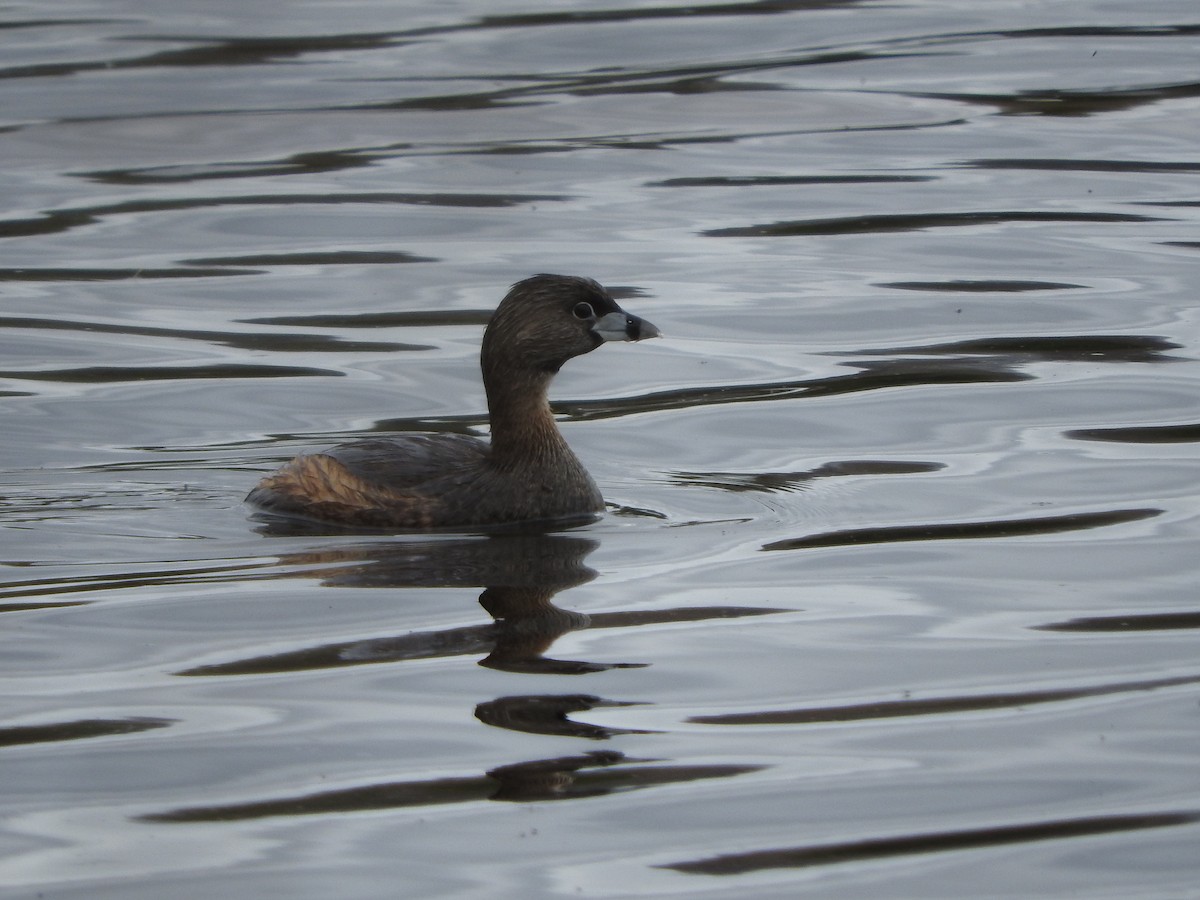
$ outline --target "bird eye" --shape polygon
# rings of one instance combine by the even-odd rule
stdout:
[[[593,318],[595,314],[592,305],[586,302],[580,302],[574,306],[572,311],[574,316],[579,319],[584,320]]]

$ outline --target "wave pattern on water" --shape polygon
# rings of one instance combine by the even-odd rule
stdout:
[[[748,765],[651,766],[647,760],[628,759],[621,753],[599,752],[576,756],[534,761],[492,769],[486,775],[370,785],[267,801],[190,808],[143,815],[141,821],[171,823],[218,822],[282,816],[319,815],[412,807],[442,806],[490,800],[525,803],[538,801],[578,799],[717,778],[727,778],[756,771],[759,767]]]
[[[716,725],[795,725],[979,712],[1023,708],[1036,704],[1069,702],[1074,700],[1200,684],[1200,675],[1171,678],[1136,681],[1063,689],[897,700],[792,710],[778,710],[692,717],[689,721],[699,724]]]
[[[981,884],[998,896],[1188,895],[1197,881],[1195,533],[1197,180],[1195,10],[1182,0],[1119,4],[884,4],[854,0],[538,5],[306,2],[282,18],[253,3],[115,10],[84,0],[64,10],[12,7],[0,14],[0,134],[5,210],[0,217],[0,588],[3,883],[21,894],[109,900],[136,888],[151,896],[377,896],[402,883],[413,896],[647,893],[688,898],[713,887],[846,896],[956,897]],[[250,518],[241,501],[254,479],[288,456],[354,435],[425,430],[483,434],[478,336],[508,284],[545,269],[593,275],[668,336],[651,347],[606,347],[562,372],[552,408],[606,495],[610,516],[566,534],[396,536]],[[608,810],[578,828],[584,801]]]
[[[1200,812],[1171,810],[1127,815],[1085,817],[1067,820],[1041,821],[996,827],[928,833],[748,852],[672,864],[665,867],[688,873],[729,876],[780,868],[794,868],[854,863],[884,858],[977,849],[1015,844],[1190,825],[1200,820]]]
[[[1162,514],[1164,510],[1151,508],[1102,511],[1098,512],[962,523],[944,522],[914,525],[851,529],[770,542],[761,548],[766,551],[812,549],[898,542],[955,540],[971,540],[1044,535],[1113,526],[1154,517]]]
[[[1013,223],[1057,222],[1062,223],[1131,223],[1157,221],[1154,217],[1126,213],[1020,210],[1007,211],[955,212],[936,212],[913,214],[872,215],[812,220],[783,221],[766,224],[707,230],[704,234],[711,237],[760,237],[815,236],[913,231],[941,228],[982,226]]]

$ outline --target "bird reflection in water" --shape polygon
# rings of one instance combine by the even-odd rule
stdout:
[[[640,662],[605,662],[555,659],[546,655],[556,640],[570,631],[586,628],[616,628],[775,613],[779,609],[744,607],[690,607],[583,614],[561,608],[553,602],[558,593],[593,580],[597,574],[584,560],[599,546],[596,540],[578,535],[510,532],[483,536],[456,535],[389,538],[351,545],[329,546],[283,554],[275,571],[290,570],[294,577],[319,578],[324,586],[378,588],[485,587],[478,601],[492,619],[490,623],[315,645],[289,651],[193,667],[177,673],[188,676],[246,675],[294,672],[336,667],[476,655],[481,666],[510,672],[575,675],[648,665]],[[489,725],[527,732],[604,739],[626,731],[574,722],[568,714],[605,706],[628,705],[579,692],[565,695],[508,696],[480,703],[475,716]],[[267,534],[297,536],[294,526],[265,525]]]
[[[560,635],[593,624],[587,615],[562,609],[552,602],[559,592],[595,579],[597,573],[583,561],[599,545],[593,540],[569,535],[512,533],[489,536],[456,536],[388,539],[362,544],[334,546],[282,555],[279,568],[291,570],[296,577],[319,578],[324,586],[378,588],[485,587],[478,601],[493,619],[492,623],[313,646],[294,651],[193,668],[179,674],[208,675],[267,673],[484,653],[480,665],[508,671],[576,674],[637,665],[630,663],[599,663],[548,659],[544,654]]]
[[[169,823],[223,822],[281,817],[297,817],[425,807],[448,807],[485,800],[522,803],[540,801],[580,799],[676,784],[732,777],[762,770],[762,764],[662,764],[612,751],[594,751],[582,754],[549,758],[496,767],[483,774],[374,783],[318,791],[300,790],[280,797],[176,808],[137,816],[142,822]]]
[[[291,571],[294,577],[319,578],[325,586],[382,588],[485,587],[478,601],[493,619],[492,623],[313,646],[286,652],[190,668],[177,674],[188,676],[252,675],[469,655],[477,655],[481,666],[515,672],[579,675],[646,664],[557,660],[545,655],[559,636],[580,628],[617,628],[776,613],[780,609],[745,607],[684,607],[585,614],[564,610],[552,602],[558,593],[593,580],[598,574],[583,562],[599,543],[581,535],[504,533],[487,536],[380,537],[374,541],[284,553],[272,572]],[[691,781],[731,777],[761,769],[757,764],[683,765],[664,760],[633,758],[615,749],[529,760],[491,767],[485,772],[457,777],[388,781],[315,792],[303,789],[281,797],[178,808],[140,816],[143,821],[168,822],[220,821],[455,804],[485,799],[513,802],[580,798]],[[623,734],[650,733],[574,721],[570,715],[598,708],[634,705],[583,693],[507,696],[477,703],[474,717],[485,725],[528,733],[601,741]]]

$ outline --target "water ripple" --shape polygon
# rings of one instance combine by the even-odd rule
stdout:
[[[505,208],[520,205],[568,200],[568,196],[554,194],[345,192],[341,193],[298,193],[129,200],[117,203],[47,211],[36,217],[0,220],[0,238],[24,237],[57,233],[95,224],[107,216],[180,211],[237,206],[266,207],[304,205],[342,205],[357,204],[408,205],[464,208]]]
[[[1029,842],[1073,838],[1193,824],[1200,820],[1200,813],[1193,811],[1171,811],[1075,818],[1063,820],[1039,821],[1014,825],[917,834],[729,854],[660,866],[689,874],[718,875],[737,875],[773,869],[833,865],[902,856],[983,848]]]
[[[677,177],[647,183],[647,187],[693,188],[698,187],[772,187],[798,185],[916,183],[936,180],[936,176],[920,175],[850,175],[826,174],[825,175],[729,176]]]
[[[558,674],[584,674],[616,668],[641,668],[644,663],[592,663],[543,659],[539,653],[560,636],[574,629],[630,628],[635,626],[712,620],[778,614],[784,610],[773,608],[735,607],[690,607],[622,613],[598,613],[583,617],[574,616],[546,603],[518,614],[497,617],[496,623],[445,629],[434,632],[412,632],[402,635],[322,644],[291,651],[193,667],[174,673],[181,676],[236,676],[272,674],[426,659],[485,655],[479,665],[509,671],[534,671]]]
[[[516,802],[580,799],[645,788],[717,778],[727,778],[760,770],[758,765],[644,765],[648,760],[630,759],[620,752],[605,751],[513,764],[490,770],[485,775],[389,782],[291,796],[277,799],[183,808],[140,816],[140,821],[170,823],[234,821],[282,816],[290,817],[469,803],[485,800]]]
[[[853,363],[861,371],[846,375],[742,385],[721,385],[656,392],[635,397],[607,400],[555,402],[553,406],[573,420],[584,421],[648,411],[660,411],[737,403],[792,399],[800,397],[823,397],[909,386],[960,384],[1008,383],[1030,380],[1034,376],[1014,370],[1015,363],[984,358],[974,359],[965,358],[952,360],[925,360],[915,359],[864,361]]]
[[[89,72],[129,69],[260,65],[310,54],[384,48],[401,43],[394,34],[350,34],[320,36],[196,38],[189,36],[152,36],[126,37],[126,41],[163,41],[188,43],[194,45],[182,49],[158,51],[137,57],[0,67],[0,79],[8,79],[73,76]]]
[[[360,328],[364,329],[456,325],[486,325],[493,312],[489,309],[463,310],[453,309],[438,310],[404,310],[363,313],[323,313],[300,315],[286,315],[238,320],[246,324],[297,326],[320,328]]]
[[[1009,93],[913,92],[908,96],[930,99],[945,100],[995,107],[1001,116],[1025,116],[1032,115],[1066,117],[1083,117],[1131,110],[1169,100],[1191,99],[1200,96],[1200,82],[1183,82],[1097,90],[1071,89],[1043,89],[1016,91]]]
[[[228,893],[318,897],[347,882],[422,896],[550,889],[691,896],[711,887],[794,895],[831,875],[835,894],[924,896],[943,869],[1015,895],[1185,894],[1196,880],[1195,708],[1200,610],[1194,599],[1195,352],[1197,18],[1186,0],[1068,4],[879,3],[875,0],[591,0],[518,6],[308,2],[279,13],[263,4],[127,4],[120,19],[85,3],[13,7],[0,25],[4,210],[0,215],[0,402],[10,463],[0,480],[0,617],[10,628],[0,659],[12,713],[0,728],[9,791],[0,881],[26,893],[173,896],[193,883]],[[671,333],[654,349],[596,354],[567,374],[553,408],[613,499],[607,519],[567,534],[514,537],[369,535],[250,519],[239,501],[258,473],[290,452],[363,431],[483,432],[482,394],[472,366],[493,290],[535,270],[558,268],[598,276]]]
[[[185,183],[242,178],[257,178],[338,172],[372,165],[375,157],[370,150],[339,150],[300,151],[278,159],[258,161],[193,163],[86,171],[78,173],[78,177],[97,183],[130,186]]]
[[[670,476],[674,482],[684,485],[713,488],[735,492],[757,492],[761,493],[792,492],[803,490],[813,481],[820,478],[846,476],[918,474],[936,471],[945,468],[942,463],[874,460],[846,460],[827,463],[806,472],[737,473],[727,472],[674,472]]]
[[[902,281],[873,283],[873,286],[895,289],[925,292],[974,293],[1017,293],[1035,291],[1084,289],[1085,285],[1072,283],[1031,280],[997,279],[951,279],[942,281]]]
[[[773,237],[812,236],[919,231],[935,228],[962,227],[1027,222],[1139,223],[1165,220],[1160,218],[1134,214],[1073,211],[1015,210],[1005,211],[881,214],[789,221],[705,230],[700,234],[711,237]]]
[[[169,726],[177,720],[159,718],[135,717],[135,718],[75,720],[38,725],[0,727],[0,747],[17,746],[37,743],[58,742],[137,733]]]
[[[96,384],[177,380],[320,377],[339,377],[345,375],[342,371],[310,367],[225,363],[217,364],[181,366],[165,365],[130,366],[93,366],[65,369],[21,370],[0,371],[0,379],[24,380],[44,382]]]
[[[94,267],[22,267],[18,268],[0,268],[0,282],[95,282],[184,278],[219,278],[261,274],[258,270],[230,268],[171,267],[167,268],[155,267],[98,268]]]
[[[420,256],[405,252],[352,250],[333,251],[309,251],[282,253],[263,253],[222,257],[210,257],[182,260],[184,264],[191,266],[239,266],[262,267],[293,266],[387,265],[426,262],[437,262],[435,258]]]
[[[1200,676],[1181,676],[1160,679],[1110,683],[1083,687],[1032,691],[933,697],[785,710],[758,711],[691,717],[688,722],[711,725],[798,725],[949,714],[1007,709],[1018,709],[1037,704],[1066,702],[1079,699],[1134,692],[1142,692],[1200,683]]]
[[[476,718],[488,725],[529,734],[541,734],[597,740],[607,740],[617,735],[630,734],[653,734],[657,732],[643,730],[609,727],[577,722],[568,717],[570,713],[590,711],[599,708],[618,708],[642,705],[638,703],[608,700],[592,695],[534,695],[504,697],[478,704],[475,711]]]
[[[1133,426],[1075,429],[1064,432],[1066,437],[1079,440],[1144,444],[1192,443],[1200,441],[1200,423],[1193,424]]]
[[[849,529],[769,542],[760,549],[768,551],[810,549],[901,542],[946,540],[967,540],[1029,536],[1102,528],[1152,518],[1166,511],[1155,507],[1068,514],[1064,515],[968,522],[941,522],[916,525],[888,526]]]
[[[1064,632],[1117,633],[1171,630],[1189,630],[1200,629],[1200,612],[1177,612],[1173,613],[1131,614],[1079,618],[1034,627],[1039,630]]]
[[[934,344],[860,350],[855,353],[874,355],[964,355],[993,354],[1013,364],[1032,360],[1066,362],[1159,363],[1182,360],[1166,352],[1183,346],[1162,336],[1128,335],[1106,335],[998,336]],[[847,355],[844,351],[829,355]]]
[[[109,334],[167,338],[196,341],[239,349],[296,352],[321,352],[333,350],[341,352],[394,352],[433,349],[428,345],[375,341],[349,341],[325,334],[281,334],[224,332],[83,321],[73,321],[33,317],[0,317],[0,328],[77,332],[87,334]],[[8,373],[0,377],[31,377],[31,373]],[[39,380],[57,380],[52,377]],[[198,377],[214,377],[209,374]]]
[[[1165,172],[1200,173],[1200,162],[1100,159],[1014,158],[980,158],[960,163],[966,167],[995,170],[1067,171],[1076,172],[1152,173]]]

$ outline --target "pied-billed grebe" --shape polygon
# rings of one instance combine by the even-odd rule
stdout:
[[[493,315],[482,338],[481,365],[491,424],[491,444],[457,434],[403,435],[350,442],[314,455],[301,455],[261,481],[246,499],[267,513],[362,526],[403,530],[460,529],[536,521],[590,519],[603,510],[603,499],[594,481],[562,437],[549,407],[546,389],[565,361],[591,351],[609,340],[635,341],[659,335],[655,326],[622,310],[599,283],[583,277],[540,274],[514,284]]]

